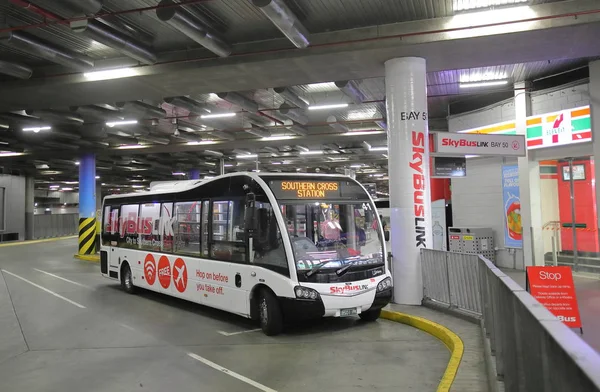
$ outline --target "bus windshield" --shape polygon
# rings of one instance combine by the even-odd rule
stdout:
[[[282,211],[290,237],[298,274],[303,274],[307,276],[320,273],[331,273],[333,268],[338,271],[350,269],[366,269],[375,267],[383,264],[383,249],[378,217],[370,202],[331,203],[323,201],[306,204],[281,204]]]

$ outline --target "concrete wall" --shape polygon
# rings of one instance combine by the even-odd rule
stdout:
[[[25,235],[25,177],[21,177],[9,175],[0,175],[0,187],[5,188],[5,203],[6,207],[5,214],[5,221],[6,225],[3,233],[7,234],[12,233],[18,233],[19,237],[19,240],[23,240]]]
[[[536,115],[584,106],[590,105],[589,84],[585,83],[585,84],[574,85],[551,90],[547,90],[531,94],[532,108],[532,115]]]
[[[464,115],[452,116],[448,119],[448,126],[449,132],[456,132],[469,129],[476,128],[496,123],[515,120],[515,112],[513,99],[511,99]]]

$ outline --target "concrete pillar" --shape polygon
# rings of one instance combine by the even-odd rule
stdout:
[[[388,166],[393,169],[389,173],[391,221],[391,249],[393,257],[392,271],[394,280],[394,302],[411,305],[420,305],[423,295],[420,258],[420,248],[431,247],[431,201],[429,185],[429,143],[426,86],[426,61],[421,58],[401,58],[385,61],[386,101],[388,128]]]
[[[79,255],[87,255],[94,254],[96,250],[96,172],[95,155],[91,154],[87,154],[81,157],[79,167],[79,244],[78,251]]]
[[[33,177],[26,177],[25,196],[25,240],[30,240],[34,239],[34,209],[35,183]]]
[[[221,175],[225,174],[225,161],[222,157],[219,161],[219,175]]]
[[[542,218],[539,162],[532,159],[531,152],[527,150],[527,156],[518,158],[520,199],[523,234],[522,238],[523,246],[523,261],[521,265],[517,264],[517,268],[523,268],[527,266],[540,265],[544,265],[544,258],[542,228],[543,223]],[[515,101],[514,103],[517,134],[526,134],[526,117],[531,116],[531,100],[527,82],[515,83]]]
[[[200,178],[200,171],[197,169],[191,169],[189,173],[189,179],[192,180],[199,180]]]
[[[594,61],[589,64],[589,72],[590,82],[589,87],[591,111],[591,122],[593,146],[594,172],[594,179],[600,179],[600,61]],[[600,204],[600,186],[595,186],[595,195],[596,209]],[[600,214],[597,214],[598,223],[596,228],[600,228]],[[600,235],[600,229],[597,233]]]

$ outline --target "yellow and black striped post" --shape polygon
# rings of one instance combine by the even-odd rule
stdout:
[[[90,255],[96,253],[96,218],[79,218],[79,238],[78,255]]]

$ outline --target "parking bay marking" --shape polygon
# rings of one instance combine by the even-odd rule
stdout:
[[[45,274],[50,276],[67,282],[84,288],[91,289],[91,287],[85,285],[71,280],[65,278],[51,273],[46,271],[41,270],[36,268],[33,268],[34,270]]]

